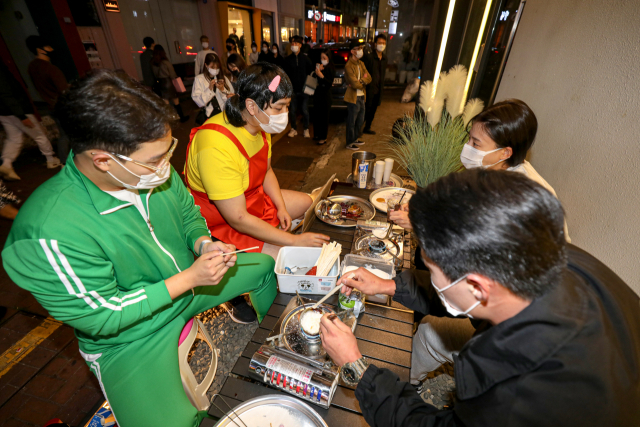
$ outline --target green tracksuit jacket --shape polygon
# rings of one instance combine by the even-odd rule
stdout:
[[[154,190],[141,190],[140,194],[149,222],[145,220],[135,206],[117,199],[102,191],[77,169],[73,161],[69,161],[64,169],[37,189],[26,202],[14,223],[2,254],[4,268],[15,283],[32,293],[53,317],[75,328],[81,350],[86,353],[97,353],[120,344],[132,342],[155,332],[181,313],[194,297],[190,291],[172,301],[164,280],[191,266],[194,261],[194,242],[201,237],[210,235],[205,222],[178,174],[172,169],[170,180]]]

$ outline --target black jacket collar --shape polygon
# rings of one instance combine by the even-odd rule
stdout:
[[[589,300],[586,288],[580,285],[580,280],[567,269],[559,285],[543,296],[534,300],[530,305],[517,315],[499,324],[476,336],[467,343],[455,360],[455,376],[458,399],[463,400],[479,396],[495,385],[508,379],[533,371],[578,333],[585,325],[588,319]]]

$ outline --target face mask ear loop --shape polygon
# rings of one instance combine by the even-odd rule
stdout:
[[[107,153],[106,153],[109,157],[124,169],[131,174],[140,179],[141,179],[141,176],[136,174],[132,172],[126,167],[113,157],[112,156],[111,154]]]

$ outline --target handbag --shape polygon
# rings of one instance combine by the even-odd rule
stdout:
[[[196,126],[201,126],[207,120],[211,117],[218,114],[222,112],[215,96],[203,107],[201,107],[196,117],[195,122]],[[211,115],[207,116],[206,111],[207,107],[212,104],[213,108]],[[215,100],[215,103],[211,103]]]
[[[314,95],[318,83],[317,78],[312,76],[313,75],[307,75],[306,80],[303,92],[308,95]]]
[[[172,82],[177,93],[182,93],[186,92],[186,89],[180,77],[176,77],[178,78],[172,79]]]

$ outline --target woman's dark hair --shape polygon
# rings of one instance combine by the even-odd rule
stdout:
[[[246,108],[245,100],[252,99],[263,110],[274,103],[282,99],[291,98],[293,93],[293,87],[286,73],[276,65],[264,62],[261,62],[248,67],[239,75],[236,90],[236,95],[229,98],[225,104],[225,114],[228,122],[237,127],[244,126],[246,123],[242,116],[242,113]],[[268,87],[276,76],[280,76],[280,83],[273,93]]]
[[[452,282],[469,273],[477,273],[492,279],[522,298],[531,300],[544,294],[560,282],[562,272],[567,263],[567,259],[563,209],[557,198],[539,184],[522,174],[515,172],[485,170],[476,168],[457,173],[449,174],[416,193],[409,201],[409,217],[425,257],[438,266]]]
[[[168,105],[158,96],[121,70],[96,69],[88,72],[86,76],[73,82],[69,88],[58,98],[56,105],[56,113],[64,130],[68,135],[71,147],[76,154],[92,149],[99,149],[124,155],[128,155],[137,150],[142,143],[158,140],[166,135],[178,119],[174,109]]]
[[[322,49],[321,54],[325,54],[328,58],[329,62],[327,66],[330,67],[331,70],[335,70],[335,66],[333,60],[331,49],[327,48],[323,48],[325,49]]]
[[[153,49],[153,56],[151,61],[154,65],[158,66],[162,61],[168,60],[166,53],[164,49],[161,45],[156,44]]]
[[[246,62],[244,60],[241,55],[237,54],[231,54],[227,59],[227,66],[228,68],[231,64],[236,66],[240,72],[241,72],[247,68]]]
[[[522,101],[517,99],[508,99],[488,107],[472,119],[472,124],[478,123],[481,127],[496,144],[500,148],[510,147],[513,152],[512,156],[506,160],[506,164],[510,167],[516,166],[523,163],[529,150],[534,142],[537,131],[538,123],[535,115],[528,105]]]
[[[251,47],[254,47],[254,45],[257,49],[257,44],[254,40],[253,42],[252,40]]]
[[[272,49],[274,46],[277,50],[277,54],[280,55],[280,50],[278,44],[274,43],[272,45]]]
[[[237,46],[236,41],[234,40],[235,39],[230,37],[226,39],[226,43],[224,44],[231,44],[235,46]]]
[[[270,47],[269,42],[265,41],[262,41],[261,46],[262,47],[266,46],[269,50]]]

